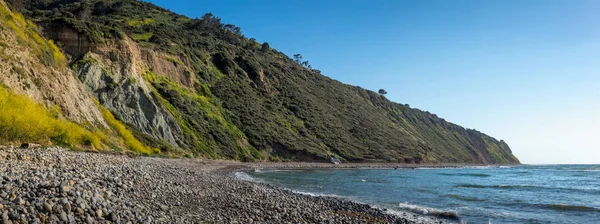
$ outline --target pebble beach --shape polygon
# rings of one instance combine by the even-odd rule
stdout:
[[[236,162],[193,159],[173,159],[77,152],[70,151],[57,147],[38,149],[0,148],[0,221],[4,224],[29,223],[433,223],[440,223],[444,221],[420,217],[411,213],[393,214],[370,206],[338,198],[303,195],[273,186],[236,179],[229,174],[231,170],[254,166]]]

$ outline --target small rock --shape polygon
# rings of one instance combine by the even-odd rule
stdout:
[[[93,218],[89,216],[87,216],[86,221],[88,224],[93,224],[95,222]]]
[[[76,212],[80,215],[84,215],[84,210],[81,208],[76,208]]]
[[[160,210],[166,211],[170,208],[169,207],[165,205],[161,204],[158,206],[162,209]]]
[[[66,203],[64,206],[64,211],[68,213],[70,213],[72,209],[72,207],[70,203]]]
[[[113,222],[117,222],[118,218],[118,216],[114,213],[110,213],[109,218],[109,220]]]
[[[63,186],[61,189],[63,193],[69,193],[71,189],[71,187],[67,185],[68,186]]]
[[[20,205],[24,205],[25,203],[25,202],[21,197],[17,197],[14,201],[16,203]]]
[[[10,218],[13,220],[18,220],[20,217],[19,212],[18,214],[17,210],[12,210],[14,211],[10,214]]]
[[[48,212],[52,212],[52,205],[48,203],[44,203],[43,205],[44,209]]]
[[[63,221],[68,221],[68,217],[66,213],[66,211],[65,213],[64,211],[60,213],[60,219]]]
[[[7,223],[10,222],[9,216],[8,215],[8,211],[4,211],[2,214],[2,219],[3,223]]]

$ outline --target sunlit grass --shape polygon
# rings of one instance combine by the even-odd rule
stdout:
[[[30,142],[47,143],[51,142],[55,144],[64,145],[75,147],[82,146],[93,146],[97,149],[101,148],[102,144],[100,138],[90,131],[73,122],[61,119],[57,111],[52,111],[35,102],[24,95],[15,94],[6,88],[0,86],[0,140],[7,142]]]

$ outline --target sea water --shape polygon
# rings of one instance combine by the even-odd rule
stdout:
[[[235,173],[240,178],[274,184],[300,193],[340,197],[394,211],[408,211],[425,215],[434,215],[441,212],[452,212],[457,214],[461,219],[448,221],[467,223],[600,223],[600,165],[522,165],[517,166],[446,168],[390,169],[332,169],[310,170],[258,170]]]

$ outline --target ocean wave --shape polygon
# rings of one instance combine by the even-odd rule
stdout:
[[[600,166],[589,166],[585,167],[579,166],[572,167],[574,166],[570,166],[568,167],[564,167],[556,168],[554,169],[558,171],[571,172],[600,172]]]
[[[398,207],[400,210],[404,210],[415,213],[424,215],[437,216],[435,217],[454,219],[459,219],[459,216],[457,212],[453,211],[446,211],[438,209],[427,207],[415,205],[407,203],[400,203],[399,202]]]
[[[466,166],[461,168],[468,169],[490,169],[495,168],[495,166],[491,166],[490,165],[486,166]]]
[[[242,180],[256,182],[260,182],[259,180],[255,178],[244,172],[236,172],[233,174],[235,178]]]
[[[254,172],[257,173],[262,173],[279,172],[304,172],[307,170],[293,169],[254,169]]]
[[[593,188],[589,189],[581,188],[566,188],[554,187],[556,188],[540,186],[522,185],[489,185],[469,184],[460,184],[453,187],[460,188],[489,188],[493,189],[516,190],[520,190],[529,191],[533,190],[540,191],[538,190],[549,191],[568,191],[584,193],[589,194],[600,194],[600,190]]]
[[[329,197],[342,198],[341,196],[333,194],[314,193],[310,192],[300,191],[295,190],[291,190],[293,193],[305,195],[316,197]]]
[[[503,204],[501,205],[514,207],[515,206],[524,207],[537,208],[553,210],[557,211],[570,212],[568,211],[575,212],[600,212],[600,208],[593,207],[581,205],[558,204],[532,204],[524,202],[520,202],[514,201],[516,202],[506,203],[501,203]]]
[[[468,169],[507,169],[515,167],[513,166],[507,166],[501,165],[503,166],[493,165],[489,165],[485,166],[466,166],[461,168]]]
[[[597,208],[579,205],[575,205],[557,204],[542,204],[541,207],[558,211],[577,211],[596,212],[600,212],[600,208]]]
[[[448,176],[464,176],[481,177],[488,177],[492,176],[490,174],[476,173],[440,173],[437,175]]]
[[[431,170],[446,169],[458,169],[453,167],[448,168],[434,167],[418,167],[413,169],[422,170]]]
[[[255,178],[248,174],[244,172],[235,172],[233,175],[236,179],[254,182],[258,182],[267,183],[262,180],[257,178]],[[316,197],[341,197],[341,196],[333,194],[329,194],[315,193],[302,191],[294,190],[287,188],[282,188],[292,192],[298,194],[306,195]],[[322,188],[322,186],[318,186],[316,187]]]
[[[456,185],[455,187],[460,188],[485,188],[489,187],[489,186],[474,184],[458,184],[460,185]]]
[[[458,184],[460,185],[455,185],[455,187],[460,188],[485,188],[504,189],[542,189],[546,190],[557,189],[559,188],[551,188],[539,186],[521,185],[489,185],[469,184]],[[577,190],[575,189],[564,189],[567,190]]]
[[[480,199],[480,198],[466,196],[462,195],[454,194],[447,194],[447,196],[452,198],[464,201],[485,201],[484,199]]]

